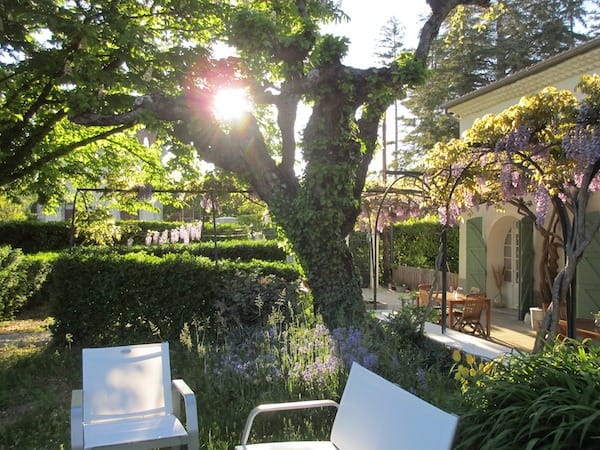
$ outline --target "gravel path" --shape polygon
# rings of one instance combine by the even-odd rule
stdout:
[[[43,309],[37,309],[37,310],[25,312],[19,315],[14,320],[4,321],[0,321],[0,349],[10,346],[25,347],[32,345],[40,346],[45,345],[51,340],[52,336],[48,328],[52,321],[48,316],[47,311]]]
[[[26,347],[32,345],[39,346],[47,344],[51,339],[51,335],[50,331],[36,331],[32,332],[10,332],[6,333],[0,332],[0,348],[7,346],[11,346]]]

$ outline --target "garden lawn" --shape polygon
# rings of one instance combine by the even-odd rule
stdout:
[[[383,325],[373,320],[360,330],[354,328],[329,330],[317,321],[300,321],[290,324],[271,324],[259,328],[234,330],[216,343],[205,338],[205,330],[199,326],[186,327],[179,342],[171,343],[172,377],[185,379],[197,395],[201,449],[230,450],[238,442],[248,412],[259,403],[324,398],[339,400],[351,362],[355,361],[441,408],[461,416],[455,443],[455,449],[590,449],[598,449],[600,442],[600,348],[573,342],[559,343],[541,355],[521,354],[502,364],[481,362],[470,355],[454,353],[415,333],[414,317],[408,312]],[[34,338],[43,335],[50,319],[0,322],[0,449],[69,449],[69,411],[71,390],[81,386],[81,350],[73,348],[54,349],[46,340]],[[317,411],[258,416],[249,441],[288,439],[323,439],[329,435],[333,411],[326,409]],[[17,341],[13,338],[20,333],[29,339]]]

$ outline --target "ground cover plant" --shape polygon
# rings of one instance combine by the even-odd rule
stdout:
[[[420,395],[426,395],[430,400],[448,404],[453,402],[433,396],[449,394],[448,386],[437,390],[430,387],[454,382],[447,374],[450,360],[446,349],[426,345],[417,337],[409,338],[400,333],[403,324],[391,324],[388,331],[373,321],[361,330],[355,327],[328,330],[317,317],[309,314],[295,315],[291,321],[274,314],[264,326],[232,328],[227,335],[220,335],[216,340],[203,323],[191,323],[182,333],[178,342],[171,342],[172,376],[184,378],[197,394],[202,447],[208,449],[228,449],[238,442],[247,413],[258,403],[265,402],[321,398],[339,399],[351,362],[356,361]],[[0,448],[68,448],[70,390],[81,386],[81,350],[73,346],[56,347],[51,344],[20,346],[2,341],[0,357]],[[327,436],[332,419],[331,410],[257,419],[253,438],[323,438]],[[17,321],[3,322],[0,328],[0,337]],[[27,333],[42,331],[28,326]],[[41,324],[47,330],[50,320]]]
[[[178,341],[171,343],[172,376],[185,379],[197,395],[202,449],[215,450],[231,449],[238,442],[248,412],[258,403],[320,398],[340,399],[351,361],[356,361],[432,403],[461,417],[454,448],[467,449],[491,448],[516,449],[596,449],[600,434],[599,405],[599,348],[575,343],[557,345],[540,354],[513,356],[505,365],[479,361],[470,355],[454,354],[417,333],[419,312],[408,307],[386,324],[369,319],[362,328],[350,327],[330,330],[314,315],[298,315],[286,321],[275,315],[263,326],[232,328],[228,334],[215,339],[202,323],[193,323],[186,327]],[[40,314],[37,319],[0,322],[0,448],[56,449],[69,447],[69,409],[71,389],[81,387],[81,353],[79,348],[6,339],[21,331],[26,335],[46,333],[51,320]],[[323,410],[314,412],[292,413],[257,418],[251,439],[318,439],[328,437],[333,411]]]
[[[557,340],[554,345],[547,347],[543,353],[522,355],[510,358],[505,364],[478,363],[472,358],[466,358],[466,363],[459,367],[457,378],[463,386],[463,407],[459,412],[461,419],[457,449],[595,449],[600,447],[600,346],[596,345]]]

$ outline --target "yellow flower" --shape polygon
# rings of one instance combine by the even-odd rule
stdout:
[[[467,354],[466,357],[466,362],[471,366],[473,366],[475,362],[475,359],[473,355],[469,354]]]
[[[469,375],[469,369],[468,369],[464,366],[460,365],[458,368],[458,372],[462,375],[461,376],[465,377]]]
[[[461,351],[459,350],[454,350],[452,354],[452,357],[455,362],[460,362],[462,358],[461,355]]]
[[[469,374],[471,377],[475,377],[477,373],[476,369],[472,368],[471,368],[469,372]]]

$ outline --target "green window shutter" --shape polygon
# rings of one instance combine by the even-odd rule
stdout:
[[[524,218],[519,223],[519,312],[518,310],[519,318],[522,321],[531,306],[534,306],[534,257],[533,234],[533,221],[528,218]]]
[[[466,289],[467,294],[473,287],[479,288],[481,292],[486,292],[486,280],[487,276],[486,269],[486,247],[483,235],[483,218],[478,217],[466,221],[466,248],[467,252],[466,269],[466,280],[467,284]]]
[[[590,313],[600,311],[600,297],[598,293],[600,292],[600,236],[597,232],[594,238],[584,252],[577,266],[576,287],[575,286],[576,300],[576,317],[592,318]],[[592,212],[585,215],[588,226],[597,222],[600,218],[600,212]]]

